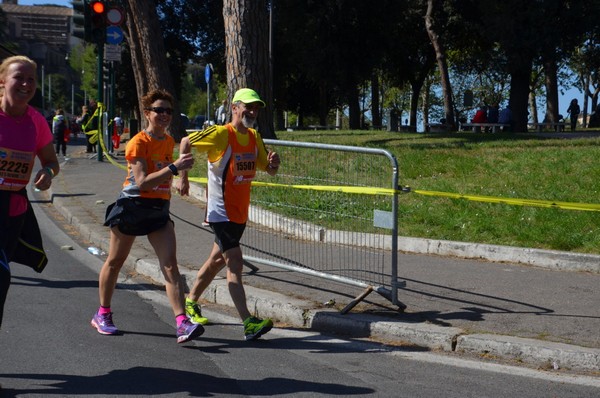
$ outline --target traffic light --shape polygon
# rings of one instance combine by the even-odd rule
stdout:
[[[106,84],[110,84],[110,65],[103,65],[103,79]]]
[[[83,1],[72,1],[73,11],[72,21],[73,23],[72,35],[81,39],[87,42],[92,42],[91,31],[91,10],[87,0]]]
[[[106,38],[106,6],[103,1],[93,0],[89,2],[89,7],[91,14],[91,41],[99,44],[105,42]]]

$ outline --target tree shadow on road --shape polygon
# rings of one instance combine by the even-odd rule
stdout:
[[[84,395],[113,396],[130,395],[149,396],[167,394],[176,394],[180,396],[209,397],[217,395],[238,395],[269,396],[283,394],[319,393],[335,396],[345,396],[371,394],[375,392],[373,389],[359,386],[350,386],[338,383],[324,383],[281,377],[270,377],[256,380],[244,379],[233,380],[229,378],[181,370],[141,366],[127,369],[115,369],[106,374],[92,376],[49,374],[2,374],[3,379],[17,379],[30,380],[30,385],[36,385],[31,388],[10,388],[10,382],[3,382],[2,397],[16,397],[31,394],[50,396],[74,396]]]

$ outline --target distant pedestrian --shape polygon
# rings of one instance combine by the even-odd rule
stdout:
[[[31,205],[27,197],[26,186],[32,180],[36,189],[45,190],[50,188],[53,177],[59,173],[59,165],[52,142],[53,137],[46,119],[29,104],[36,92],[37,63],[24,56],[13,56],[5,59],[0,65],[0,143],[3,165],[0,169],[0,327],[2,323],[4,305],[11,282],[10,262],[14,261],[28,266],[41,273],[48,261],[42,245],[42,237]],[[36,157],[40,160],[41,167],[31,180]]]
[[[75,119],[75,123],[77,127],[78,132],[82,132],[83,134],[84,130],[83,129],[84,119],[86,119],[88,112],[88,107],[84,105],[83,107],[82,105],[82,111],[81,115],[76,117]],[[84,137],[85,138],[87,139],[87,138],[84,132]]]
[[[272,329],[273,323],[270,318],[262,319],[252,316],[248,308],[242,280],[243,260],[240,243],[247,221],[250,201],[251,183],[258,168],[272,175],[276,174],[280,164],[280,159],[277,153],[267,151],[259,133],[253,129],[259,110],[266,105],[254,90],[246,88],[236,91],[231,106],[232,122],[224,126],[214,125],[203,131],[194,132],[180,141],[180,154],[190,154],[192,146],[208,154],[208,186],[207,211],[205,217],[216,237],[210,255],[201,268],[186,300],[186,311],[193,322],[204,324],[208,323],[208,319],[202,316],[200,307],[197,302],[202,294],[220,270],[227,266],[227,277],[229,292],[244,326],[245,340],[255,340]],[[189,184],[187,172],[183,171],[177,188],[182,196],[189,194]]]
[[[54,138],[56,147],[56,154],[58,155],[62,152],[62,156],[66,156],[66,151],[67,141],[68,137],[66,137],[65,133],[68,129],[68,122],[64,115],[64,111],[60,108],[56,109],[56,114],[53,119],[52,128]]]
[[[505,108],[500,111],[498,119],[498,123],[508,125],[510,126],[507,128],[503,127],[503,131],[512,131],[513,122],[511,109],[509,105],[508,104]]]
[[[85,134],[86,144],[85,153],[92,153],[96,152],[96,145],[90,141],[92,135],[87,133],[98,129],[98,116],[94,113],[96,113],[96,101],[90,99],[89,106],[85,106],[85,105],[81,107],[81,115],[76,120],[77,124],[81,125],[81,131]]]
[[[114,126],[116,134],[120,136],[121,135],[123,134],[123,130],[124,124],[123,119],[120,117],[122,116],[116,115],[113,120],[114,122]]]
[[[81,124],[82,122],[82,129],[86,136],[87,143],[86,148],[86,153],[96,153],[97,151],[95,141],[94,143],[92,139],[93,133],[91,132],[96,131],[98,134],[99,124],[99,115],[96,114],[97,104],[94,100],[89,100],[89,106],[82,108],[84,112],[82,115]]]
[[[498,123],[499,115],[499,107],[498,103],[494,103],[493,105],[488,108],[488,112],[487,119],[488,123]]]
[[[487,107],[483,105],[476,111],[476,112],[472,120],[472,123],[486,123],[487,121]]]
[[[570,119],[571,131],[575,131],[577,123],[578,115],[579,115],[581,111],[577,99],[572,99],[569,106],[567,110]]]
[[[113,120],[114,125],[113,128],[111,143],[112,144],[110,153],[114,155],[114,150],[119,149],[121,140],[121,137],[123,133],[124,123],[122,118],[118,114]]]
[[[77,124],[81,127],[82,124],[85,117],[88,113],[88,107],[84,105],[83,107],[82,105],[82,114],[75,119],[76,124]]]
[[[152,90],[141,99],[148,126],[129,141],[126,147],[127,173],[120,196],[117,201],[108,207],[105,224],[111,227],[109,253],[99,275],[99,292],[100,306],[90,322],[100,334],[113,335],[120,333],[113,322],[112,315],[111,302],[119,274],[137,236],[146,235],[158,258],[160,268],[166,281],[166,293],[174,313],[177,325],[177,343],[184,343],[201,335],[204,331],[202,326],[191,323],[185,314],[184,301],[184,286],[178,267],[176,252],[176,238],[173,223],[169,215],[172,178],[180,171],[187,170],[193,166],[193,158],[191,154],[183,155],[173,162],[174,139],[165,132],[172,121],[173,97],[164,90]]]
[[[215,123],[219,125],[224,125],[226,120],[227,110],[226,106],[227,102],[226,100],[223,100],[221,104],[218,108],[215,115]]]

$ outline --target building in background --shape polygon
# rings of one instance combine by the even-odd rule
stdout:
[[[16,38],[22,41],[29,41],[42,42],[64,52],[69,50],[70,30],[70,25],[73,12],[72,8],[56,6],[28,6],[18,5],[16,0],[4,0],[0,6],[7,17],[8,25],[8,36]]]
[[[0,44],[16,53],[28,56],[38,63],[38,80],[48,86],[50,82],[45,82],[44,76],[55,74],[64,75],[66,87],[71,87],[80,76],[73,73],[67,61],[71,46],[80,39],[71,37],[73,9],[69,7],[53,6],[31,6],[19,5],[17,0],[2,0],[0,7],[7,23],[0,27],[3,31],[3,40]],[[33,104],[39,107],[47,114],[52,110],[53,106],[48,100],[43,101],[40,96],[40,101],[34,100]],[[71,106],[65,108],[70,111]]]

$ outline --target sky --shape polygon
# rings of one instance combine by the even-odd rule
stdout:
[[[567,91],[566,91],[564,95],[559,95],[559,113],[566,113],[566,109],[567,109],[572,98],[577,98],[581,107],[583,104],[583,95],[577,88],[573,88]],[[53,4],[71,7],[71,0],[18,0],[18,5],[36,5]],[[537,105],[543,110],[545,110],[541,103]],[[543,113],[539,116],[542,118],[544,117]],[[592,111],[589,109],[588,113]]]

